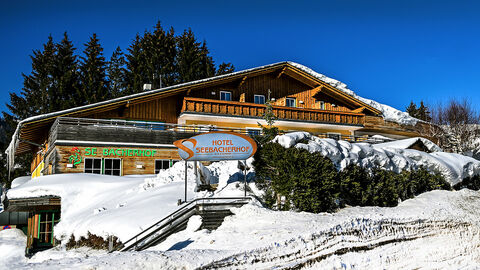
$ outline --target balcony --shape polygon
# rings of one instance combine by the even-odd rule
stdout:
[[[186,97],[183,101],[182,112],[219,115],[262,118],[265,112],[266,106],[264,105],[251,103],[231,101],[226,101]],[[365,115],[361,113],[357,113],[334,111],[330,111],[315,109],[310,109],[293,107],[277,106],[273,106],[273,114],[280,120],[288,120],[314,122],[335,124],[356,125],[360,126],[364,124],[364,119]]]

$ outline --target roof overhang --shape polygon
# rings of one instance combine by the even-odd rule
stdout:
[[[9,165],[13,166],[13,156],[32,151],[38,147],[38,145],[44,143],[38,138],[43,138],[48,135],[49,130],[56,118],[68,116],[71,117],[83,117],[93,113],[100,113],[164,97],[175,95],[184,92],[188,92],[200,88],[207,87],[232,82],[238,82],[239,85],[248,77],[253,77],[273,72],[277,72],[279,77],[285,74],[313,88],[316,88],[335,98],[340,98],[367,110],[377,115],[381,115],[380,111],[350,95],[321,80],[310,73],[297,67],[289,62],[281,62],[277,63],[222,75],[163,88],[135,94],[118,98],[82,106],[28,118],[19,122],[10,144],[6,151],[9,156]]]
[[[56,196],[43,196],[41,197],[25,198],[7,199],[5,203],[6,205],[6,211],[13,212],[21,212],[25,211],[30,212],[30,211],[51,210],[56,210],[60,209],[61,201],[60,197]]]

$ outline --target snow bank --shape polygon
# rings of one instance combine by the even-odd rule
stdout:
[[[26,262],[25,253],[26,241],[26,237],[22,231],[18,229],[8,229],[0,231],[0,269],[16,269],[15,265],[20,265]]]
[[[401,202],[397,207],[349,207],[332,214],[328,213],[315,214],[302,212],[272,211],[253,203],[238,209],[234,209],[235,215],[226,218],[223,224],[216,231],[198,230],[199,218],[194,216],[189,222],[187,230],[172,235],[164,242],[157,246],[141,252],[116,252],[111,254],[83,249],[67,251],[60,249],[54,249],[39,253],[30,260],[23,260],[11,266],[16,269],[29,269],[33,268],[52,269],[78,268],[85,269],[157,269],[160,264],[163,269],[195,269],[208,265],[212,268],[229,269],[247,269],[298,268],[314,263],[311,269],[331,269],[337,266],[341,269],[394,269],[399,268],[414,269],[434,266],[458,269],[471,269],[480,264],[479,234],[480,216],[480,192],[470,190],[452,191],[437,190],[421,194],[415,198]],[[0,243],[6,242],[0,232]],[[365,247],[366,251],[354,252]],[[15,249],[23,251],[23,247]],[[344,249],[350,251],[343,254]]]
[[[62,174],[43,176],[28,181],[9,190],[7,194],[9,199],[38,197],[43,196],[61,196],[61,220],[55,228],[55,238],[67,240],[72,233],[77,239],[81,236],[86,236],[88,232],[107,238],[108,234],[117,236],[121,241],[125,241],[178,208],[177,201],[184,199],[185,167],[183,162],[178,162],[168,169],[160,171],[155,177],[135,176],[111,176],[92,174]],[[198,164],[198,172],[204,181],[219,185],[216,192],[194,192],[196,184],[193,162],[189,162],[187,190],[188,201],[198,197],[217,196],[243,196],[243,184],[238,186],[236,182],[243,182],[243,173],[238,167],[238,161],[223,161],[214,163],[208,167]],[[253,182],[249,188],[255,189]],[[249,178],[253,177],[251,172]]]
[[[125,241],[137,233],[177,208],[177,200],[184,198],[184,178],[174,179],[165,185],[148,186],[148,181],[143,178],[135,177],[124,177],[89,174],[59,174],[39,177],[25,183],[8,191],[7,195],[8,199],[34,197],[52,195],[61,197],[61,221],[55,228],[55,236],[59,239],[68,239],[71,234],[78,238],[85,235],[89,232],[104,237],[111,235],[117,236],[121,241]],[[188,184],[188,198],[190,199],[196,196],[193,191],[195,184],[195,179],[190,176]]]
[[[441,148],[436,145],[432,142],[423,138],[413,138],[379,144],[357,143],[351,143],[347,141],[319,138],[305,132],[295,132],[277,136],[273,141],[287,148],[293,147],[307,150],[311,153],[318,152],[332,160],[337,169],[341,170],[351,164],[356,164],[364,168],[370,169],[375,167],[379,167],[399,173],[404,170],[409,170],[416,169],[422,166],[431,171],[441,173],[449,183],[453,185],[462,181],[465,177],[469,177],[480,174],[480,161],[467,156],[451,153],[440,152]],[[419,140],[433,153],[427,153],[412,149],[406,149]]]
[[[14,188],[18,186],[23,184],[32,179],[32,177],[30,176],[22,176],[17,178],[16,178],[12,181],[11,186],[11,188]]]

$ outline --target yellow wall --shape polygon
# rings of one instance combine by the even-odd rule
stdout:
[[[34,170],[32,173],[32,178],[34,178],[42,175],[41,172],[44,168],[44,162],[42,161]]]
[[[260,128],[258,124],[249,124],[234,122],[222,122],[210,121],[190,120],[186,120],[186,125],[213,125],[218,127],[239,128]],[[277,125],[273,125],[281,130],[297,130],[306,131],[312,133],[339,133],[343,135],[352,135],[353,131],[347,130],[332,129],[310,128],[305,128],[296,126]]]

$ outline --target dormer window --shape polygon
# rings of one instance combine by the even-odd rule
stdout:
[[[226,101],[230,101],[232,100],[231,96],[231,92],[227,91],[220,91],[220,100]]]
[[[254,103],[257,104],[265,104],[265,96],[263,95],[254,95]]]
[[[296,99],[294,98],[286,98],[286,106],[289,107],[296,107]]]

